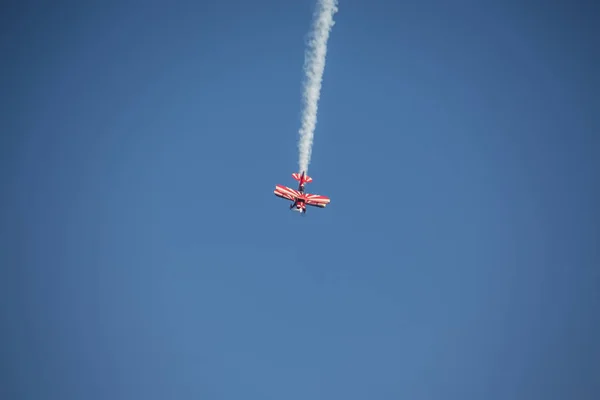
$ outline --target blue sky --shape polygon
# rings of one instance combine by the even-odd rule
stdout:
[[[0,397],[4,399],[348,399],[591,399],[600,397],[599,365],[598,270],[598,97],[597,6],[582,2],[530,3],[342,1],[331,34],[309,174],[315,179],[307,189],[333,199],[326,210],[310,208],[305,218],[289,211],[287,203],[273,195],[274,184],[294,185],[305,45],[314,1],[233,1],[223,2],[125,2],[66,2],[30,7],[13,1],[1,16],[0,45],[2,49],[0,167],[3,188],[0,203],[0,296],[1,345]]]

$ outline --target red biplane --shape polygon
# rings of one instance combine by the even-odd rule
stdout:
[[[303,170],[302,174],[294,173],[291,176],[300,183],[297,190],[281,185],[277,185],[273,193],[278,197],[292,201],[289,209],[304,214],[305,214],[307,205],[321,208],[325,208],[331,201],[328,197],[315,194],[304,193],[304,184],[312,182],[312,178],[307,175]]]

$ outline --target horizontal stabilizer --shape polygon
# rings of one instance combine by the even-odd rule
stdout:
[[[300,182],[302,178],[304,183],[308,183],[312,182],[312,178],[310,176],[306,175],[302,176],[302,174],[294,173],[293,172],[292,176],[294,179]]]

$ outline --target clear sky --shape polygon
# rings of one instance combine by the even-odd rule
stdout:
[[[274,184],[296,185],[290,174],[297,169],[304,49],[315,0],[290,1],[126,2],[5,2],[0,19],[1,72],[0,151],[0,398],[8,400],[203,399],[428,399],[463,400],[600,399],[599,225],[599,70],[597,17],[600,7],[592,2],[531,2],[342,0],[330,38],[311,165],[309,191],[332,197],[327,209],[310,208],[305,218],[288,210],[289,203],[273,195]]]

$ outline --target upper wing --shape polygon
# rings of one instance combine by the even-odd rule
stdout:
[[[331,200],[328,197],[320,195],[314,194],[307,194],[305,195],[306,199],[306,204],[312,206],[316,207],[325,208],[327,204],[329,204]]]
[[[300,193],[297,191],[288,187],[281,185],[276,185],[274,192],[275,195],[279,197],[293,201],[298,197],[300,196]]]

